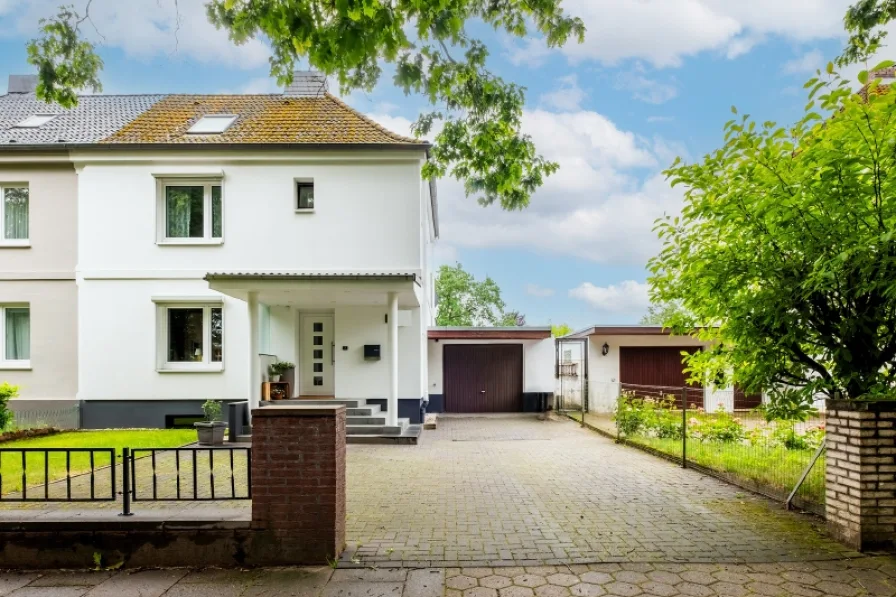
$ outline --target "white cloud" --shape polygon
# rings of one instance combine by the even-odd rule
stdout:
[[[438,268],[442,265],[453,265],[459,261],[459,254],[457,249],[455,246],[439,241],[434,246],[432,258],[434,268]]]
[[[119,48],[131,57],[147,59],[159,56],[176,59],[180,57],[195,60],[201,63],[218,63],[244,69],[257,68],[266,64],[270,53],[266,45],[256,39],[239,46],[235,45],[229,40],[225,31],[216,29],[206,18],[205,2],[200,0],[130,0],[123,2],[110,0],[92,3],[90,9],[91,19],[100,35],[86,22],[81,28],[89,38],[101,45]],[[59,4],[58,0],[28,0],[9,10],[1,27],[7,32],[30,36],[36,33],[39,19],[55,15]],[[76,0],[72,3],[82,16],[87,0]]]
[[[621,90],[629,91],[635,99],[648,103],[658,105],[675,98],[678,94],[677,86],[652,79],[641,73],[628,71],[624,71],[617,76],[614,85],[616,89]]]
[[[595,60],[611,66],[628,59],[642,59],[656,67],[678,67],[684,58],[706,51],[716,52],[729,58],[736,58],[771,36],[779,36],[798,42],[842,37],[842,19],[847,9],[855,0],[753,0],[749,2],[737,2],[730,0],[643,0],[633,1],[603,0],[584,0],[565,4],[569,12],[582,18],[587,28],[585,44],[570,42],[561,51],[574,61]],[[527,40],[526,44],[516,48],[515,59],[517,64],[526,64],[528,51],[534,57],[544,55],[543,44]]]
[[[543,298],[551,297],[555,294],[555,290],[551,288],[547,288],[540,286],[536,284],[528,284],[526,287],[526,292],[528,295]]]
[[[541,105],[550,108],[554,108],[561,111],[575,111],[580,109],[581,103],[585,98],[585,92],[579,87],[577,76],[573,74],[557,79],[557,89],[541,95],[540,100]]]
[[[798,57],[784,63],[781,70],[786,74],[796,74],[800,75],[813,73],[823,67],[824,63],[824,55],[817,49],[805,53]]]
[[[646,311],[649,304],[648,285],[634,280],[626,280],[617,285],[613,284],[603,287],[586,282],[569,291],[569,296],[585,302],[598,311],[616,314],[640,314]]]

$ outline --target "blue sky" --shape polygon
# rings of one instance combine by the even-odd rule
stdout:
[[[437,253],[438,262],[460,262],[478,277],[491,276],[501,286],[508,307],[524,312],[530,325],[567,322],[575,328],[598,323],[636,323],[647,307],[646,260],[660,247],[651,229],[655,218],[680,210],[681,194],[667,185],[661,172],[678,154],[692,160],[717,147],[732,105],[762,121],[792,122],[806,104],[802,83],[837,54],[843,45],[841,21],[850,0],[564,0],[564,7],[583,18],[588,28],[586,42],[548,51],[539,39],[513,40],[479,25],[472,28],[489,45],[491,70],[528,88],[525,126],[544,155],[561,163],[561,170],[538,192],[527,211],[510,213],[478,206],[453,179],[440,181],[442,236]],[[102,39],[105,93],[174,92],[277,92],[276,84],[267,76],[267,49],[258,41],[237,48],[206,22],[201,0],[180,0],[178,34],[173,0],[94,0],[91,11]],[[25,60],[25,41],[35,35],[38,18],[51,15],[62,0],[0,1],[0,74],[32,72]],[[387,76],[373,93],[345,97],[349,104],[403,134],[426,104],[393,89]]]

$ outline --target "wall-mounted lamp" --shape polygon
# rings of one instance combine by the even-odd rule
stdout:
[[[602,355],[604,356],[608,355],[610,349],[609,344],[605,342],[602,347]]]

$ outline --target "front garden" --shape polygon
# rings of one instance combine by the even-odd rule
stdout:
[[[700,409],[685,412],[676,408],[672,398],[654,399],[625,394],[618,399],[615,420],[618,437],[622,441],[647,448],[677,460],[686,456],[687,462],[735,483],[783,501],[795,486],[821,444],[825,435],[823,418],[814,413],[805,420],[767,420],[761,411],[731,413],[720,411],[710,413]],[[823,454],[816,463],[798,492],[796,503],[814,511],[822,512],[824,507],[825,463]]]

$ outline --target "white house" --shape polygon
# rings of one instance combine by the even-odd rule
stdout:
[[[48,114],[35,128],[11,121],[0,156],[33,162],[50,148],[68,161],[78,209],[65,220],[77,242],[76,284],[77,350],[69,353],[77,368],[77,393],[84,427],[137,426],[163,427],[196,414],[205,399],[259,401],[268,363],[278,360],[297,364],[289,378],[292,396],[380,400],[392,425],[399,415],[417,418],[428,393],[426,370],[427,331],[433,303],[428,254],[438,232],[435,187],[420,177],[429,144],[389,132],[327,93],[324,78],[304,73],[283,94],[224,96],[196,95],[104,96],[102,104],[86,96],[73,111],[39,103],[29,89],[19,97],[0,97],[0,112],[16,114],[11,120]],[[34,175],[13,171],[17,184],[33,190],[29,209],[36,225],[55,205]],[[32,354],[34,368],[15,379],[29,399],[53,397],[32,392],[31,386],[53,375],[52,365]],[[46,231],[32,231],[41,244],[3,255],[11,260],[39,252],[72,252],[62,241],[56,248]],[[76,132],[109,122],[100,135],[76,140]],[[12,308],[29,304],[32,293],[3,297]],[[44,329],[36,312],[30,316],[33,330]]]

